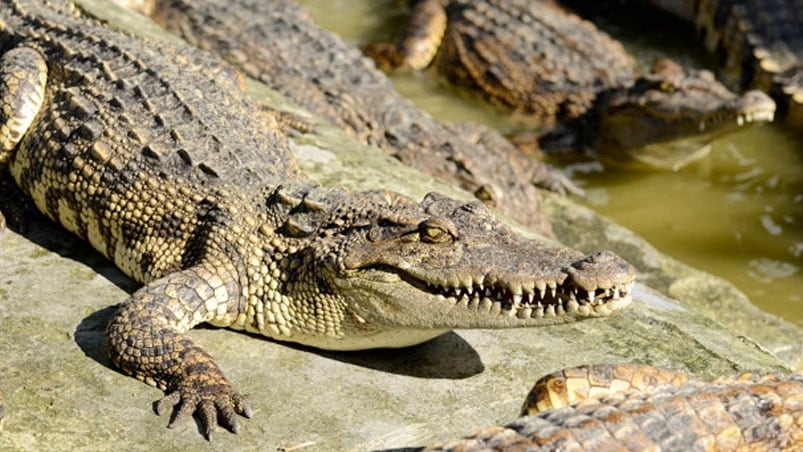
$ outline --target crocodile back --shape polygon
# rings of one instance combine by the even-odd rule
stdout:
[[[538,123],[546,126],[579,116],[591,107],[598,92],[610,87],[625,85],[634,78],[635,63],[622,46],[592,24],[550,2],[517,0],[489,0],[478,2],[463,0],[448,1],[449,26],[436,62],[439,70],[451,83],[477,93],[487,101],[505,110],[521,113]]]
[[[103,27],[72,12],[64,3],[8,0],[0,9],[0,28],[5,36],[3,52],[14,46],[27,46],[42,55],[49,69],[43,105],[8,163],[12,176],[43,212],[91,243],[135,279],[146,281],[178,267],[191,265],[203,248],[200,244],[209,233],[200,225],[223,222],[240,211],[259,206],[261,189],[301,177],[284,139],[273,120],[263,114],[226,80],[220,82],[213,77],[215,65],[226,64],[193,49],[176,48],[163,43],[147,43]],[[153,265],[154,256],[169,249],[175,253],[164,262]]]

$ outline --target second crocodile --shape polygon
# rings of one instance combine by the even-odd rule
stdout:
[[[676,64],[661,61],[648,73],[638,76],[634,61],[617,42],[588,22],[550,2],[537,0],[421,0],[411,2],[411,18],[405,33],[396,43],[375,43],[365,46],[365,52],[385,68],[422,68],[433,62],[439,74],[469,94],[513,114],[538,132],[551,130],[549,139],[540,143],[546,147],[589,147],[614,161],[640,160],[653,166],[674,168],[683,164],[715,137],[751,122],[772,121],[775,103],[763,93],[755,91],[739,96],[729,91],[707,71],[684,70]]]

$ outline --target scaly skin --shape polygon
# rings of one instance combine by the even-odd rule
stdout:
[[[546,376],[538,381],[525,402],[520,418],[504,426],[487,427],[465,438],[426,448],[427,451],[455,451],[526,450],[530,451],[645,450],[682,451],[725,450],[731,451],[798,450],[803,446],[803,374],[758,376],[747,374],[735,379],[723,378],[711,383],[694,380],[688,375],[640,365],[595,365],[568,369]]]
[[[803,14],[803,0],[772,1],[750,0],[649,0],[650,3],[662,8],[695,25],[700,32],[707,48],[724,59],[722,77],[732,85],[740,89],[759,89],[770,94],[779,106],[779,116],[785,116],[787,123],[803,130]]]
[[[628,305],[635,270],[609,251],[587,256],[570,249],[522,238],[500,223],[481,203],[464,204],[433,193],[419,203],[389,191],[352,192],[319,187],[301,175],[275,122],[264,114],[225,76],[226,64],[194,49],[141,41],[81,17],[69,1],[3,0],[0,4],[0,112],[0,160],[18,185],[43,213],[87,241],[143,287],[122,304],[107,327],[111,361],[128,374],[167,391],[156,407],[159,414],[177,408],[171,425],[196,412],[208,437],[217,423],[237,432],[237,414],[251,416],[249,405],[230,384],[211,356],[185,333],[202,322],[328,349],[346,350],[379,347],[400,347],[421,342],[457,327],[497,328],[548,325],[608,314]]]
[[[379,43],[366,45],[364,51],[386,68],[422,68],[433,58],[438,73],[462,90],[526,121],[540,133],[547,131],[560,135],[561,139],[549,138],[545,147],[591,148],[611,160],[627,162],[633,159],[661,168],[674,168],[694,158],[697,152],[715,137],[751,122],[772,121],[775,106],[771,99],[757,91],[740,97],[730,92],[707,71],[666,70],[662,62],[650,73],[638,76],[633,60],[618,43],[586,21],[550,2],[535,0],[424,0],[413,2],[408,30],[397,43]],[[656,145],[664,146],[658,155],[654,155]],[[517,143],[527,142],[518,136]]]
[[[455,130],[434,120],[400,95],[386,76],[375,68],[355,47],[317,26],[301,7],[289,1],[232,0],[115,0],[123,5],[144,13],[165,29],[180,36],[194,46],[215,52],[249,76],[261,81],[295,102],[338,126],[365,144],[378,146],[405,164],[465,189],[530,228],[549,235],[551,230],[540,209],[540,194],[532,183],[560,192],[581,193],[562,173],[542,163],[525,157],[518,149],[501,139],[491,139],[492,145],[472,141]],[[480,134],[493,135],[497,133],[480,126],[473,126]]]

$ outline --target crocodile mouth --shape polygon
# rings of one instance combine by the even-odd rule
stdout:
[[[456,308],[493,317],[503,317],[523,319],[547,319],[565,316],[578,317],[591,317],[608,315],[630,303],[634,284],[632,280],[603,287],[583,287],[575,283],[567,273],[563,281],[545,281],[519,285],[511,285],[496,281],[487,281],[493,277],[483,277],[479,283],[475,278],[471,284],[451,285],[445,282],[438,283],[425,280],[418,276],[390,266],[379,265],[363,269],[363,276],[372,273],[386,282],[396,278],[443,303],[449,303]]]
[[[697,126],[698,132],[701,134],[711,131],[715,132],[719,129],[738,128],[754,123],[773,122],[775,113],[775,107],[774,103],[768,104],[767,103],[757,105],[752,108],[734,113],[735,112],[725,112],[712,114],[698,121]]]
[[[523,319],[556,317],[564,315],[586,316],[605,315],[613,311],[612,307],[629,302],[633,287],[632,282],[605,288],[599,287],[588,290],[578,285],[553,282],[534,284],[528,287],[509,288],[504,286],[479,284],[466,287],[445,286],[424,282],[424,290],[451,303],[457,307],[480,312],[486,312],[492,315],[503,315]]]

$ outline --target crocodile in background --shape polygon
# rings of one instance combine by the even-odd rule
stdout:
[[[463,91],[511,114],[536,132],[515,137],[517,143],[537,142],[546,149],[559,148],[591,149],[609,162],[625,164],[635,163],[655,168],[676,169],[705,155],[706,145],[715,138],[750,123],[772,121],[775,108],[774,101],[758,90],[737,96],[716,80],[711,72],[685,69],[671,61],[659,60],[650,72],[638,75],[634,61],[619,43],[587,21],[551,2],[535,0],[424,0],[411,2],[411,18],[403,35],[394,43],[371,43],[364,47],[365,52],[385,68],[421,69],[432,63],[440,76]]]

